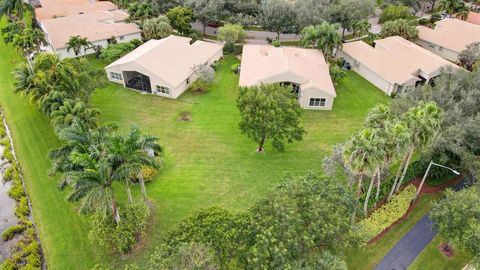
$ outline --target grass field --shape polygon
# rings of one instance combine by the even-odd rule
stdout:
[[[437,270],[461,270],[471,260],[471,256],[465,251],[460,249],[454,248],[454,253],[452,257],[447,257],[441,253],[438,247],[442,242],[446,242],[439,236],[436,236],[432,241],[422,252],[415,260],[412,264],[408,269],[411,270],[434,269]]]
[[[49,269],[89,269],[97,263],[115,261],[114,265],[120,265],[126,262],[137,262],[142,264],[164,234],[182,219],[197,209],[213,205],[218,205],[236,211],[245,210],[257,199],[265,195],[270,187],[288,173],[303,174],[309,170],[320,171],[322,158],[328,154],[333,144],[341,142],[360,127],[369,108],[378,103],[386,103],[390,99],[352,71],[337,87],[337,95],[333,111],[318,112],[306,111],[303,118],[304,127],[307,131],[303,141],[288,145],[285,153],[276,152],[268,145],[264,154],[255,153],[256,144],[241,134],[238,128],[239,115],[235,105],[238,77],[230,71],[230,66],[238,60],[229,56],[222,64],[215,84],[208,93],[200,95],[187,93],[177,100],[169,100],[160,97],[141,94],[113,84],[96,91],[93,97],[93,104],[102,110],[101,122],[116,121],[123,130],[135,123],[145,132],[159,137],[164,148],[164,168],[158,178],[146,187],[155,208],[152,227],[148,238],[136,252],[126,258],[108,257],[93,250],[86,237],[88,230],[86,219],[75,214],[75,205],[69,204],[64,199],[65,195],[56,190],[56,180],[46,175],[50,165],[47,154],[59,145],[47,118],[35,109],[26,98],[12,92],[13,79],[10,75],[14,65],[21,60],[13,49],[2,44],[0,48],[0,103],[4,109],[7,120],[12,130],[16,148],[25,176],[33,204],[33,213],[38,226]],[[178,113],[184,110],[191,111],[192,122],[177,122]],[[124,197],[123,190],[119,185],[118,190],[119,196]]]

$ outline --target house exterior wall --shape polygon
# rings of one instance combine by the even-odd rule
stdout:
[[[125,71],[136,71],[150,77],[152,93],[153,94],[173,99],[178,98],[181,94],[187,90],[191,83],[195,81],[197,78],[196,74],[192,71],[178,86],[174,86],[140,66],[134,62],[130,62],[125,64],[112,67],[106,68],[107,76],[110,81],[121,84],[125,86],[124,81],[119,81],[112,78],[110,72],[120,73],[121,75]],[[219,60],[223,55],[223,49],[221,49],[211,57],[206,63],[210,65]],[[169,94],[165,94],[157,91],[157,86],[167,87],[171,90]],[[190,82],[187,84],[187,80]]]
[[[68,58],[72,58],[76,57],[85,55],[94,54],[95,50],[92,48],[86,50],[86,52],[82,49],[79,55],[77,56],[74,54],[73,50],[67,51],[67,50],[66,46],[65,48],[56,49],[52,49],[52,51],[59,55],[60,59]],[[130,34],[116,37],[117,42],[119,43],[128,42],[135,39],[141,39],[141,33],[132,33],[134,34]],[[101,40],[93,42],[91,43],[95,46],[100,46],[104,48],[108,45],[108,41],[106,38],[105,40]]]
[[[389,95],[396,90],[396,86],[383,78],[365,66],[349,55],[342,51],[338,51],[338,57],[344,58],[346,62],[347,62],[351,65],[351,69],[355,71],[364,78],[383,91]]]
[[[434,44],[424,40],[417,40],[417,44],[422,47],[438,55],[443,58],[453,62],[457,62],[459,52],[456,52],[452,50],[446,48],[442,48],[441,46]]]
[[[300,88],[300,94],[299,101],[300,105],[303,109],[316,110],[332,110],[333,107],[334,97],[318,89],[314,88],[308,88],[304,89]],[[326,100],[325,106],[321,107],[311,107],[309,104],[310,98],[325,98]]]

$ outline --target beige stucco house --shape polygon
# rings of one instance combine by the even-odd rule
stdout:
[[[141,39],[141,31],[137,25],[133,23],[128,23],[124,22],[129,15],[125,12],[117,9],[113,11],[95,11],[83,14],[77,14],[64,17],[49,19],[45,19],[38,22],[46,35],[49,45],[42,49],[57,53],[61,58],[72,57],[95,53],[93,46],[97,46],[106,47],[113,36],[118,43],[130,41],[136,39]],[[78,35],[85,38],[93,44],[86,50],[82,49],[79,55],[75,55],[75,51],[67,49],[67,43],[70,37]]]
[[[434,29],[423,26],[417,26],[419,33],[419,37],[417,43],[424,48],[452,62],[456,62],[458,58],[458,54],[470,44],[474,42],[480,42],[480,25],[453,18],[448,18],[437,22]]]
[[[191,39],[172,35],[161,40],[150,40],[123,57],[108,65],[105,69],[108,75],[109,80],[124,85],[125,87],[174,99],[181,95],[197,77],[194,71],[195,66],[206,64],[211,65],[223,56],[223,45],[204,41],[196,41],[191,44]]]
[[[322,110],[331,110],[336,94],[332,81],[329,74],[329,67],[326,63],[323,55],[319,50],[289,47],[283,47],[277,48],[270,45],[244,45],[243,50],[239,86],[251,86],[266,83],[280,83],[292,86],[292,91],[296,93],[301,107],[305,109]]]
[[[114,4],[109,1],[89,0],[38,0],[35,6],[35,17],[38,21],[42,21],[46,19],[50,19],[64,17],[74,15],[82,14],[86,14],[91,12],[104,11],[113,11],[119,8]]]
[[[418,84],[428,82],[433,78],[437,76],[443,68],[448,66],[457,67],[457,66],[435,54],[415,44],[400,37],[389,37],[375,41],[375,46],[373,47],[363,41],[359,41],[343,44],[342,50],[337,53],[337,57],[343,57],[353,70],[389,95],[393,93],[401,93]]]

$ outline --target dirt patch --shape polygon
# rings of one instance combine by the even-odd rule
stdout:
[[[440,251],[444,256],[448,257],[452,257],[454,254],[454,252],[453,247],[452,247],[447,243],[441,243],[438,247]]]

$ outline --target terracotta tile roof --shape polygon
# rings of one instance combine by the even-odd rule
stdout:
[[[36,8],[35,12],[37,20],[42,21],[42,20],[68,16],[78,14],[82,14],[91,12],[96,11],[109,11],[116,10],[119,8],[109,1],[83,0],[40,0],[41,6],[40,8]]]
[[[468,14],[467,19],[466,21],[474,24],[480,25],[480,13],[470,11]]]
[[[250,86],[262,83],[270,83],[283,77],[294,77],[299,81],[293,83],[299,83],[303,88],[312,87],[331,95],[335,97],[336,93],[329,73],[329,67],[326,63],[323,55],[321,51],[316,49],[309,49],[290,47],[283,47],[277,48],[270,45],[244,45],[243,49],[240,79],[240,86]]]

